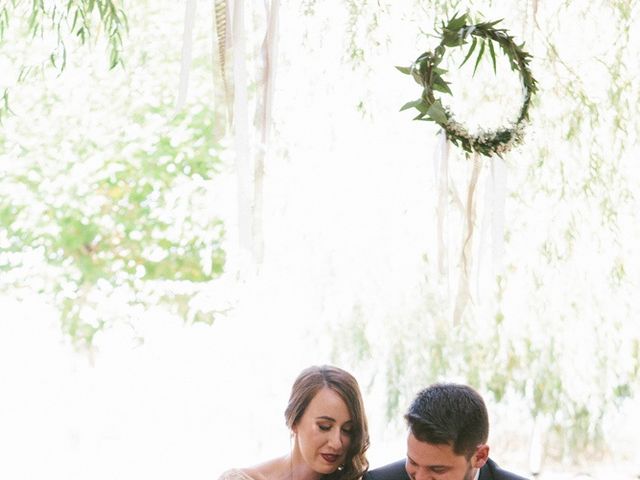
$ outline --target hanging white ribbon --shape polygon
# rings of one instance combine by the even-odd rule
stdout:
[[[448,217],[447,213],[449,185],[449,167],[448,163],[449,155],[449,143],[445,130],[439,132],[440,137],[434,157],[434,175],[437,191],[437,205],[436,209],[437,227],[438,261],[438,270],[440,274],[448,276],[449,271],[448,266],[448,250],[447,246],[448,232]]]
[[[195,21],[196,5],[196,0],[187,0],[185,7],[185,15],[182,46],[181,59],[180,77],[178,94],[176,104],[176,110],[179,111],[183,108],[186,101],[189,80],[189,76],[192,56],[192,35]]]
[[[277,64],[278,31],[279,17],[279,0],[271,0],[270,5],[265,1],[265,9],[266,13],[267,27],[261,50],[262,70],[262,98],[256,112],[256,126],[261,133],[261,141],[264,145],[268,142],[272,121],[271,116],[275,83],[275,76]]]
[[[481,161],[479,155],[476,153],[473,158],[471,175],[467,192],[465,223],[462,247],[461,250],[461,262],[459,275],[457,296],[454,308],[453,321],[454,325],[458,325],[465,310],[467,305],[471,299],[470,286],[470,270],[472,266],[472,254],[473,238],[475,219],[475,209],[474,198],[479,175],[481,170]]]
[[[492,215],[491,219],[492,231],[492,255],[493,271],[494,275],[501,275],[503,271],[504,245],[505,208],[506,198],[506,187],[507,171],[505,161],[498,157],[494,157],[491,163],[492,193]]]
[[[477,195],[484,188],[484,200],[482,208],[482,216],[473,263],[473,296],[479,300],[489,293],[486,287],[494,285],[495,277],[502,273],[502,265],[504,253],[504,231],[506,184],[506,170],[504,161],[499,157],[494,156],[489,159],[489,171],[484,175],[484,180],[479,182]],[[490,264],[484,265],[487,258]]]
[[[453,178],[449,178],[449,191],[451,204],[455,207],[458,214],[459,214],[459,218],[465,218],[466,214],[465,207],[462,201],[454,180]],[[456,278],[451,272],[455,271],[457,266],[460,266],[454,262],[459,261],[459,258],[454,255],[448,255],[449,258],[447,267],[448,271],[446,278],[447,282],[447,304],[451,306],[452,302],[451,299],[454,286],[453,284]],[[453,236],[449,235],[448,243],[449,242],[453,243]],[[463,226],[461,235],[464,235],[464,224]],[[447,229],[450,229],[450,225],[448,225]]]
[[[234,142],[236,157],[237,187],[238,203],[238,230],[241,255],[252,252],[251,218],[252,190],[250,143],[248,112],[247,76],[245,59],[244,0],[235,0],[233,11],[233,80],[234,87],[233,110],[233,119]]]
[[[263,190],[264,168],[268,152],[269,137],[272,121],[272,110],[277,59],[278,20],[279,12],[279,0],[271,0],[270,5],[265,1],[265,6],[267,21],[267,27],[261,51],[262,69],[262,97],[258,99],[258,104],[256,110],[255,125],[260,134],[260,142],[257,148],[254,169],[254,191],[253,230],[253,239],[255,259],[258,264],[262,262],[264,253],[263,226]]]
[[[474,287],[473,296],[477,299],[482,299],[481,284],[487,279],[487,275],[482,275],[483,271],[483,265],[487,250],[487,240],[491,238],[492,229],[491,224],[493,213],[493,177],[490,171],[489,174],[485,174],[483,179],[480,180],[477,195],[479,195],[483,186],[484,190],[484,200],[482,208],[482,219],[480,223],[476,252],[474,256],[473,273],[473,281]],[[489,159],[490,163],[494,159]]]

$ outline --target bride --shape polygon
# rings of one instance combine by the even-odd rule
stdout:
[[[360,389],[354,377],[342,369],[332,366],[312,366],[302,371],[294,382],[285,412],[286,425],[290,429],[292,437],[292,447],[289,453],[249,468],[227,470],[218,480],[355,480],[361,477],[368,468],[365,453],[369,445],[368,429]]]

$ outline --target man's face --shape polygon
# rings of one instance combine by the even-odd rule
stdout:
[[[458,455],[454,453],[452,446],[445,444],[431,444],[420,441],[410,432],[407,443],[407,452],[406,469],[411,480],[473,480],[478,469],[484,465],[488,456],[488,449],[486,445],[479,446],[476,452],[468,461],[464,455]]]

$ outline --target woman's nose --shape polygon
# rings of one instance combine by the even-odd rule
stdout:
[[[338,428],[331,433],[333,434],[330,437],[330,445],[337,450],[341,449],[341,448],[343,444],[341,432]]]

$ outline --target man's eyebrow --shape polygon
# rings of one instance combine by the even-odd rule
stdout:
[[[436,464],[434,465],[426,465],[426,468],[433,469],[445,469],[447,470],[453,468],[449,465],[444,465]],[[417,464],[407,453],[407,459],[411,462],[417,465]]]

